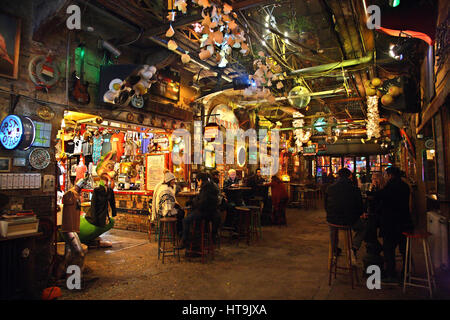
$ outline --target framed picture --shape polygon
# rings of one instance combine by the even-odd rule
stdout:
[[[0,76],[13,79],[18,79],[18,71],[19,53],[20,45],[21,25],[21,21],[19,18],[0,12]]]
[[[0,157],[0,172],[10,172],[11,168],[11,158],[4,157]]]

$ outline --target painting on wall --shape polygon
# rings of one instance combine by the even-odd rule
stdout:
[[[10,15],[0,12],[0,76],[13,79],[18,79],[18,71],[19,53],[20,45],[21,23],[20,19]]]

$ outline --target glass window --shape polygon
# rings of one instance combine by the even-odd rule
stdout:
[[[393,164],[390,161],[390,159],[389,154],[385,154],[387,155],[383,155],[379,156],[381,157],[381,162],[382,166],[389,166]]]
[[[336,174],[341,167],[342,169],[342,158],[340,157],[332,157],[331,160],[331,168],[333,173]]]
[[[357,157],[356,160],[356,172],[359,173],[362,171],[366,172],[366,157]]]
[[[353,157],[346,157],[345,156],[344,161],[343,167],[347,168],[351,171],[354,172],[354,161]]]
[[[370,170],[374,172],[377,172],[381,171],[380,160],[380,159],[379,155],[374,155],[369,157],[369,162]]]
[[[327,156],[320,156],[318,157],[317,158],[317,166],[329,166],[330,164],[330,158]]]

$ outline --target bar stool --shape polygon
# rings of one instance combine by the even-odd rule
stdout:
[[[250,235],[251,239],[257,238],[255,239],[259,240],[262,239],[261,215],[262,214],[263,206],[264,204],[261,202],[259,206],[245,206],[250,209]]]
[[[239,242],[241,237],[245,238],[248,246],[249,244],[250,246],[250,214],[251,210],[247,207],[246,207],[238,206],[240,207],[235,207],[236,214],[240,215],[239,216],[238,224],[237,229],[238,229],[237,244],[239,247]]]
[[[194,220],[192,230],[192,239],[189,246],[188,254],[200,254],[202,259],[202,263],[205,263],[205,258],[208,257],[214,258],[214,243],[212,237],[212,232],[213,228],[212,226],[212,222],[205,219],[199,220]],[[193,249],[194,243],[194,239],[199,246],[198,250]],[[196,230],[198,225],[200,227],[199,234],[200,237],[196,237]],[[200,243],[197,241],[200,240]]]
[[[407,239],[406,246],[406,251],[404,271],[403,292],[404,294],[406,291],[406,286],[410,286],[426,288],[428,289],[430,294],[431,299],[433,292],[433,288],[436,289],[435,277],[434,268],[432,262],[431,255],[429,247],[428,238],[431,234],[427,232],[404,232],[403,235],[405,235]],[[427,275],[426,279],[412,276],[411,268],[412,262],[412,241],[414,239],[422,241],[425,259],[425,263]],[[423,282],[427,282],[427,285],[413,283],[412,280]]]
[[[160,258],[160,254],[162,254],[162,263],[164,263],[164,259],[167,254],[173,253],[167,256],[173,256],[178,257],[178,261],[180,261],[180,257],[179,250],[177,243],[176,232],[176,227],[177,219],[170,217],[159,218],[159,224],[158,247],[158,261]],[[166,245],[172,245],[168,248],[166,248]]]
[[[330,236],[329,255],[328,259],[329,281],[329,285],[331,285],[332,274],[334,273],[334,277],[336,280],[337,269],[346,270],[349,274],[351,278],[352,288],[353,290],[354,286],[354,276],[358,282],[356,266],[352,265],[352,235],[351,226],[337,225],[328,223],[329,227],[332,227],[336,229],[336,239],[334,239],[334,244],[338,240],[340,232],[344,232],[345,236],[345,242],[344,240],[345,247],[344,251],[346,252],[347,258],[347,267],[342,267],[338,266],[338,256],[333,256],[333,252],[331,234]]]
[[[158,242],[159,230],[159,222],[160,216],[156,214],[156,218],[154,222],[152,223],[151,219],[151,215],[149,215],[149,219],[148,224],[149,222],[148,237],[149,241],[151,242],[152,234],[153,233],[155,238],[155,242]]]

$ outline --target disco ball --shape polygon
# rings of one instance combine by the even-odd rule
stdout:
[[[294,97],[299,95],[310,94],[310,92],[306,87],[302,86],[296,86],[289,92],[288,99],[289,102],[292,106],[300,109],[306,107],[309,103],[311,99],[311,97],[310,96],[298,97]]]

